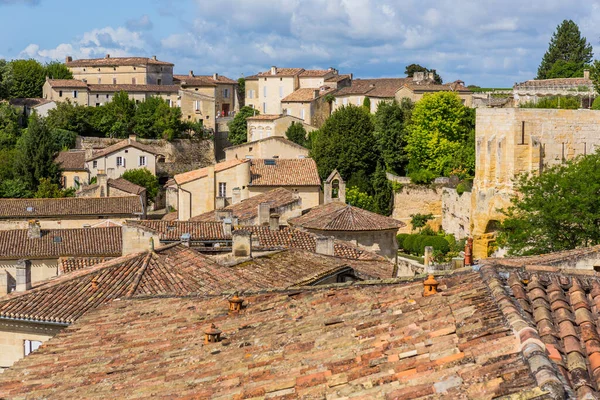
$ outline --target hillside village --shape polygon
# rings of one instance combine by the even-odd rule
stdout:
[[[77,59],[70,55],[59,63],[60,78],[46,74],[36,97],[5,97],[0,107],[0,398],[54,398],[333,399],[492,398],[515,399],[591,399],[600,397],[600,241],[586,213],[597,212],[565,180],[595,190],[596,152],[600,145],[600,66],[587,61],[571,76],[527,80],[508,88],[482,88],[457,80],[445,83],[435,70],[411,64],[402,75],[365,79],[341,68],[311,69],[301,65],[274,66],[239,79],[221,74],[178,74],[175,63],[142,53],[124,57],[107,54],[101,58]],[[568,222],[549,221],[552,233],[569,237],[548,245],[547,234],[529,214],[544,214],[530,204],[547,203]],[[581,208],[552,203],[549,193],[572,198]]]

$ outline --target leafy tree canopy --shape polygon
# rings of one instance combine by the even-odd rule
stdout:
[[[391,102],[379,102],[374,117],[374,134],[378,148],[387,170],[401,176],[406,173],[406,167],[408,162],[408,158],[405,151],[407,131],[407,127],[410,122],[411,115],[414,104],[408,99],[403,99],[400,104],[395,100]]]
[[[21,59],[17,60],[13,60],[8,63],[8,68],[6,74],[3,79],[8,86],[8,96],[11,98],[23,98],[42,97],[42,88],[45,81],[46,73],[46,68],[37,61],[33,59],[24,60]]]
[[[12,148],[16,143],[21,134],[21,128],[19,124],[19,114],[14,107],[11,106],[7,103],[0,103],[0,149]]]
[[[247,118],[259,114],[258,110],[248,106],[244,106],[237,112],[232,121],[228,122],[229,131],[228,138],[230,142],[234,145],[241,144],[247,142]]]
[[[76,189],[75,188],[63,189],[56,183],[52,182],[49,178],[41,178],[38,186],[37,190],[34,195],[35,198],[55,198],[70,197],[74,197]]]
[[[426,72],[424,73],[434,72],[434,82],[437,84],[442,84],[443,82],[441,76],[437,74],[438,73],[433,70],[429,69],[418,64],[411,64],[407,66],[406,65],[405,72],[406,76],[409,77],[413,77],[415,72]]]
[[[53,61],[45,64],[45,72],[47,77],[51,79],[73,79],[73,75],[71,71],[67,68],[65,64],[57,61]]]
[[[146,188],[147,201],[149,202],[154,200],[157,194],[159,189],[159,185],[158,178],[152,174],[149,170],[145,168],[135,169],[126,171],[122,176],[125,179],[133,183]]]
[[[536,101],[532,101],[520,104],[519,107],[522,108],[534,108],[557,109],[578,109],[580,105],[580,99],[574,96],[550,96],[548,97],[544,97]]]
[[[577,24],[571,20],[564,20],[557,28],[552,37],[547,51],[544,55],[538,70],[537,79],[562,78],[567,78],[577,76],[582,76],[584,67],[592,61],[593,51],[591,44],[587,42],[586,38],[581,36],[581,33]],[[560,65],[555,65],[558,61]]]
[[[298,122],[292,122],[286,131],[286,138],[291,141],[302,146],[306,147],[307,139],[307,133],[302,123]]]
[[[600,153],[597,152],[551,168],[540,175],[531,176],[521,175],[515,180],[515,187],[518,195],[513,196],[511,206],[503,211],[506,216],[498,236],[498,244],[507,248],[509,255],[533,255],[559,251],[600,244]]]
[[[376,212],[375,199],[374,201],[373,197],[364,192],[360,191],[360,189],[356,187],[349,187],[346,192],[346,203],[369,211]]]

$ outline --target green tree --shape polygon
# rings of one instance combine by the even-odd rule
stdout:
[[[97,111],[96,108],[75,104],[67,100],[63,102],[57,102],[56,107],[53,109],[49,110],[46,122],[49,128],[53,130],[64,130],[72,132],[82,136],[105,136],[101,133],[96,131],[92,126],[93,114]]]
[[[136,108],[135,100],[130,99],[128,93],[124,91],[116,92],[112,100],[103,107],[104,114],[101,120],[101,126],[106,126],[105,131],[108,137],[119,138],[124,138],[133,133],[134,119]]]
[[[45,72],[47,77],[51,79],[73,79],[73,75],[71,71],[67,68],[65,64],[57,61],[53,61],[46,64],[44,68],[45,68]]]
[[[346,203],[369,211],[376,212],[376,208],[375,201],[373,197],[361,191],[356,187],[349,187],[346,192]]]
[[[23,180],[19,178],[13,179],[8,179],[0,181],[0,197],[5,198],[29,198],[33,197],[33,193],[29,189],[27,184]]]
[[[159,186],[158,178],[145,168],[135,169],[126,171],[122,176],[125,179],[133,183],[146,188],[147,201],[149,202],[154,200],[157,194],[158,194]]]
[[[248,106],[244,106],[237,112],[232,121],[228,122],[229,131],[228,138],[230,142],[234,145],[236,145],[247,142],[247,123],[246,119],[249,117],[254,116],[259,114],[258,110]]]
[[[237,92],[239,101],[242,107],[245,105],[245,79],[244,77],[240,77],[237,81]]]
[[[426,226],[427,222],[434,219],[434,218],[433,214],[429,213],[430,214],[422,214],[419,213],[411,215],[411,222],[412,230],[414,230],[422,228]]]
[[[401,104],[395,100],[391,102],[379,102],[374,118],[374,123],[375,129],[374,133],[381,156],[385,164],[387,170],[396,174],[401,175],[406,173],[406,167],[408,160],[405,150],[407,131],[407,126],[410,121],[410,117],[414,104],[408,99],[403,99]]]
[[[36,192],[33,197],[38,198],[52,198],[75,197],[75,188],[63,189],[56,183],[52,182],[50,178],[41,178]]]
[[[370,98],[365,96],[364,101],[363,99],[363,104],[362,104],[366,109],[370,111],[371,109],[371,103]]]
[[[550,168],[540,175],[521,175],[514,181],[517,194],[512,197],[511,206],[504,210],[506,218],[501,225],[497,243],[507,248],[509,255],[534,255],[600,244],[600,153],[597,152]]]
[[[171,140],[179,136],[183,128],[181,121],[181,110],[177,107],[170,107],[167,101],[159,97],[152,96],[137,105],[135,112],[133,131],[141,138],[153,138],[151,139],[162,138]]]
[[[292,122],[286,131],[286,135],[287,139],[293,142],[302,146],[306,147],[307,139],[307,133],[302,123],[298,122]]]
[[[9,98],[8,77],[8,67],[9,63],[4,59],[0,59],[0,100]]]
[[[474,126],[474,113],[462,104],[461,100],[457,94],[452,92],[440,92],[432,94],[426,94],[415,106],[411,119],[411,123],[407,139],[406,152],[410,161],[408,167],[409,173],[423,169],[428,170],[438,175],[448,176],[456,169],[468,169],[468,165],[456,165],[456,155],[462,147],[469,143],[469,134]]]
[[[366,180],[368,187],[372,175],[375,171],[377,161],[379,157],[375,143],[373,118],[370,113],[362,107],[350,105],[338,108],[325,122],[321,129],[312,133],[312,140],[311,155],[316,161],[320,175],[324,180],[335,168],[348,182],[349,187],[353,181],[353,175],[360,175],[360,180]]]
[[[373,176],[373,196],[375,212],[387,216],[391,215],[393,207],[393,191],[391,183],[387,178],[384,165],[380,162],[377,166],[377,168]]]
[[[438,84],[442,84],[443,82],[442,77],[436,73],[435,70],[431,70],[422,66],[418,64],[411,64],[407,66],[406,65],[405,72],[406,76],[409,77],[413,77],[415,72],[423,72],[427,73],[434,72],[434,83]]]
[[[592,45],[587,42],[586,38],[581,36],[581,33],[577,24],[571,20],[564,20],[557,28],[552,37],[547,51],[544,55],[538,70],[537,79],[560,78],[579,77],[583,75],[583,69],[591,62],[593,55]],[[562,62],[557,66],[554,65],[559,61]]]
[[[13,148],[21,134],[21,129],[19,123],[19,114],[14,107],[11,106],[7,103],[0,103],[0,149]]]
[[[3,78],[8,86],[8,98],[23,98],[42,97],[42,88],[45,81],[46,71],[44,67],[37,61],[33,59],[23,60],[12,60],[8,65],[7,76]]]
[[[50,182],[59,184],[61,175],[58,165],[53,161],[58,150],[52,134],[46,125],[45,121],[34,113],[29,119],[28,126],[17,144],[18,154],[15,161],[15,175],[21,178],[25,183],[30,191],[35,192],[42,178],[48,178]]]

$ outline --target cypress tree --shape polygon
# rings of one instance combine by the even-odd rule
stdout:
[[[581,33],[577,24],[571,20],[564,20],[557,28],[550,41],[548,50],[544,55],[538,70],[537,79],[564,78],[582,76],[584,67],[591,62],[593,55],[592,45],[587,42],[586,38],[581,36]]]

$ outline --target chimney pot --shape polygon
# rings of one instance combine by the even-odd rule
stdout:
[[[156,61],[157,60],[157,56],[155,54],[154,56],[153,54],[152,59]]]
[[[224,235],[227,236],[227,237],[232,235],[232,219],[230,218],[225,218],[223,221],[223,227]]]
[[[154,246],[155,246],[154,242],[154,238],[152,236],[149,240],[149,245],[150,251],[154,252]]]
[[[271,73],[271,75],[276,75],[277,73],[277,68],[276,66],[272,66],[270,71]]]
[[[98,288],[98,279],[96,275],[92,280],[91,283],[91,287],[93,291],[96,291]]]
[[[314,239],[316,239],[316,245],[315,252],[318,254],[326,255],[330,256],[334,256],[335,251],[334,250],[334,237],[319,236]]]
[[[41,238],[41,229],[39,221],[33,220],[29,220],[28,223],[28,228],[27,237],[30,239],[37,239]]]
[[[465,245],[465,258],[464,260],[465,266],[469,266],[473,265],[473,258],[472,254],[473,248],[473,239],[469,236]]]
[[[22,259],[17,261],[16,270],[16,292],[23,292],[27,290],[31,289],[31,261]]]
[[[189,233],[185,233],[183,234],[182,234],[180,239],[182,244],[186,246],[187,247],[191,247],[191,234]]]
[[[108,192],[107,175],[105,174],[105,170],[98,170],[97,176],[96,177],[98,186],[100,191],[99,196],[100,197],[108,197]]]
[[[216,327],[214,323],[212,324],[211,324],[210,328],[205,331],[205,344],[214,343],[221,341],[220,336],[222,332]]]
[[[232,312],[238,312],[241,310],[244,300],[244,299],[239,297],[238,293],[236,292],[233,297],[229,299],[229,310]]]
[[[128,137],[128,138],[130,142],[132,141],[136,142],[134,141],[137,141],[137,135],[135,134],[130,134]]]
[[[423,296],[425,297],[433,295],[437,293],[437,288],[439,284],[434,278],[434,277],[431,273],[426,280],[424,282],[424,289]]]
[[[193,70],[189,70],[189,72],[188,76],[190,77],[194,77]]]

